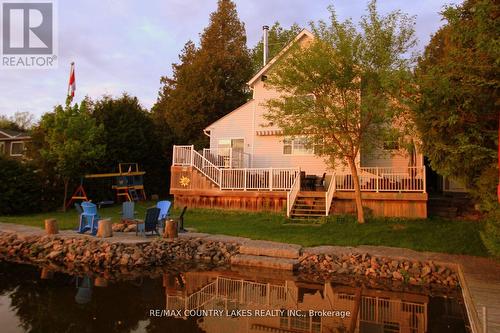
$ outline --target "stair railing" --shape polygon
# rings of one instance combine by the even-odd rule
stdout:
[[[335,174],[333,174],[330,180],[330,182],[327,190],[325,194],[325,216],[329,216],[329,214],[332,202],[336,187],[336,179]]]
[[[296,199],[300,191],[301,185],[300,169],[299,171],[296,175],[293,183],[289,192],[287,192],[287,217],[290,217],[292,209],[294,205]]]

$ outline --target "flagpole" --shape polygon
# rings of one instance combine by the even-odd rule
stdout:
[[[71,74],[73,70],[74,64],[74,62],[71,62],[70,65],[70,73],[69,77],[71,78]],[[67,93],[67,97],[69,97],[70,93],[70,79],[68,82]]]

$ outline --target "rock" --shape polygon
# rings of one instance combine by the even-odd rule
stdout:
[[[53,259],[54,259],[60,255],[61,255],[62,251],[58,250],[59,251],[54,251],[50,252],[47,256],[47,258],[52,260]]]
[[[392,277],[397,280],[403,280],[403,276],[400,272],[396,271],[395,270],[392,274]]]
[[[128,265],[130,256],[127,254],[123,254],[120,260],[120,263],[118,263],[122,266],[124,266]]]
[[[422,269],[421,273],[421,277],[425,277],[431,273],[431,267],[429,265],[425,265]]]

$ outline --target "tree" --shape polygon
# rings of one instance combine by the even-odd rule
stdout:
[[[291,25],[288,29],[282,27],[279,22],[275,22],[270,28],[268,34],[268,59],[271,59],[277,55],[284,47],[298,35],[302,29],[295,23]],[[254,47],[250,52],[252,61],[252,68],[254,74],[258,72],[263,66],[263,43],[261,39]]]
[[[404,57],[415,44],[413,19],[399,12],[393,12],[381,17],[377,12],[375,0],[369,3],[367,15],[362,17],[359,31],[350,20],[339,22],[332,7],[328,7],[331,15],[329,24],[322,21],[311,25],[315,38],[308,46],[295,45],[286,56],[282,57],[269,76],[269,85],[281,93],[280,97],[269,100],[267,104],[268,112],[266,116],[268,120],[283,129],[285,135],[307,135],[310,145],[323,148],[315,149],[317,154],[324,157],[333,169],[338,162],[349,166],[354,181],[355,197],[358,222],[363,224],[364,218],[358,173],[358,161],[361,145],[366,152],[381,144],[390,136],[401,135],[392,124],[405,115],[404,98],[405,90],[411,79],[410,65],[413,59]]]
[[[33,124],[34,116],[28,112],[17,112],[13,115],[15,116],[7,117],[3,115],[0,115],[0,128],[13,130],[16,131],[27,131],[31,128]]]
[[[43,134],[37,137],[42,142],[36,142],[33,146],[34,149],[39,149],[35,156],[39,161],[39,166],[52,167],[54,172],[61,178],[64,184],[64,193],[63,210],[65,210],[65,204],[67,200],[68,187],[71,180],[76,180],[96,165],[100,158],[104,156],[106,146],[103,142],[103,126],[97,126],[95,121],[90,115],[88,108],[88,100],[83,100],[80,105],[69,106],[63,107],[59,105],[55,107],[54,112],[44,114],[35,131]]]
[[[442,14],[447,23],[433,36],[418,64],[416,75],[419,91],[419,98],[414,111],[416,122],[423,139],[423,151],[429,158],[432,168],[441,174],[463,180],[476,194],[485,210],[491,210],[498,206],[496,195],[496,184],[498,184],[498,168],[497,163],[499,114],[500,58],[499,38],[500,24],[498,17],[500,6],[496,0],[469,0],[459,6],[448,6]]]
[[[145,181],[147,190],[156,193],[165,192],[166,187],[165,171],[168,167],[161,138],[155,135],[155,127],[151,114],[141,106],[137,98],[124,94],[119,99],[106,96],[90,104],[90,115],[95,119],[97,126],[102,125],[104,130],[103,137],[106,144],[105,154],[100,161],[97,172],[110,172],[117,169],[118,163],[134,162],[139,163],[140,167],[146,171]]]
[[[173,132],[174,142],[202,144],[207,140],[202,131],[209,124],[246,102],[248,95],[246,88],[246,83],[251,74],[251,63],[248,50],[246,46],[246,37],[244,25],[238,18],[235,4],[229,0],[219,0],[217,10],[210,15],[210,23],[201,36],[199,49],[191,42],[187,42],[180,56],[180,63],[172,65],[173,73],[172,77],[162,77],[159,98],[153,109],[157,118],[164,119],[169,129]]]
[[[43,187],[39,176],[34,171],[33,166],[29,163],[25,163],[12,159],[6,158],[0,155],[0,181],[0,193],[2,193],[2,200],[0,200],[0,215],[17,214],[26,214],[36,212],[40,210]]]

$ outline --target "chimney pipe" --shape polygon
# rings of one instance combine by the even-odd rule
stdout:
[[[268,60],[268,34],[269,26],[265,25],[261,28],[263,29],[263,66],[265,66],[267,64]]]

